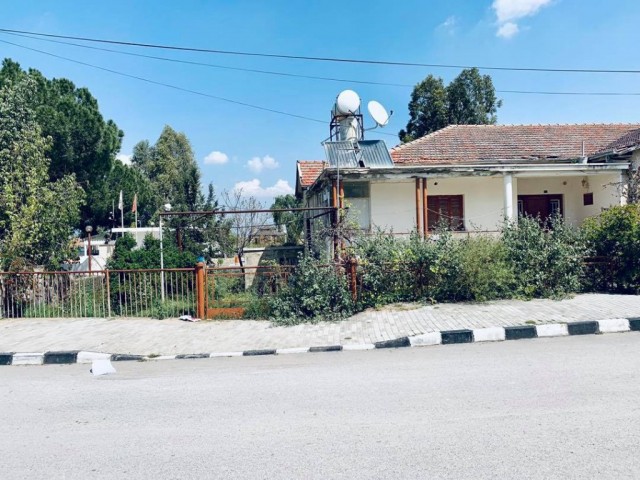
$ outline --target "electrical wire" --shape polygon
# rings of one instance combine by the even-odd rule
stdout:
[[[147,48],[205,53],[238,56],[260,57],[323,62],[327,62],[414,67],[443,68],[461,69],[476,68],[483,70],[558,73],[592,73],[615,74],[640,74],[640,70],[626,69],[611,69],[589,68],[582,69],[572,68],[513,67],[507,66],[489,66],[454,64],[442,64],[413,62],[331,57],[321,57],[301,55],[280,54],[203,48],[125,41],[55,34],[0,28],[0,32],[25,34],[43,37],[82,41],[96,43],[120,45]]]
[[[326,124],[326,121],[288,112],[278,110],[260,106],[215,95],[209,94],[186,88],[122,72],[108,68],[66,57],[49,52],[18,44],[4,40],[0,40],[0,42],[63,60],[104,71],[117,75],[138,80],[144,82],[200,96],[214,99],[246,107],[299,119],[316,123]],[[397,138],[396,134],[379,131],[370,132],[381,135],[391,136]]]
[[[306,75],[285,72],[237,67],[215,64],[142,54],[80,44],[76,43],[37,37],[32,35],[4,32],[0,29],[0,33],[40,41],[111,53],[141,58],[157,60],[167,62],[205,67],[226,70],[254,73],[277,76],[343,83],[409,88],[414,88],[415,84],[379,82],[364,80]],[[640,96],[640,92],[603,92],[547,91],[521,90],[499,90],[495,93],[508,94],[531,95],[547,95],[586,96]]]
[[[218,100],[233,104],[255,109],[309,121],[326,124],[326,121],[291,113],[260,106],[215,95],[213,95],[170,84],[165,83],[103,67],[62,56],[41,50],[29,47],[4,40],[0,40],[0,43],[7,44],[53,57],[74,63],[89,67],[152,84],[162,86],[168,88]]]

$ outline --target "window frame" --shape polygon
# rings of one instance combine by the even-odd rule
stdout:
[[[465,223],[464,204],[464,195],[460,194],[455,195],[428,195],[427,198],[428,219],[427,224],[428,231],[435,231],[441,219],[441,206],[440,202],[444,201],[448,202],[448,206],[447,211],[444,215],[447,220],[449,230],[454,231],[466,231]],[[459,223],[460,224],[453,228],[451,219],[455,217],[453,203],[454,200],[459,202],[460,208]],[[438,201],[438,211],[436,214],[434,206],[430,206],[430,202],[435,202]],[[434,216],[438,220],[433,221]]]

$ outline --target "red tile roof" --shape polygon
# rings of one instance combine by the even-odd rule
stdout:
[[[297,163],[298,178],[301,187],[305,188],[311,186],[321,173],[325,166],[325,161],[318,161],[298,160]]]
[[[640,124],[584,124],[580,125],[452,125],[432,133],[414,141],[393,148],[390,153],[396,165],[468,164],[492,162],[545,160],[549,161],[578,158],[582,156],[583,142],[585,155],[592,155],[622,136],[640,128]]]
[[[612,142],[602,149],[602,153],[607,153],[612,152],[617,153],[629,149],[640,147],[640,128],[631,131],[619,138]]]

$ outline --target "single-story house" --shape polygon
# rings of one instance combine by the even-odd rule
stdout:
[[[408,234],[414,230],[424,235],[444,221],[456,232],[498,232],[505,219],[515,220],[518,214],[528,214],[545,218],[555,213],[562,215],[567,222],[576,225],[612,206],[625,203],[625,185],[630,167],[640,165],[640,124],[583,124],[579,125],[453,125],[388,150],[382,141],[325,142],[326,161],[301,161],[297,163],[296,193],[308,207],[335,206],[341,197],[362,230],[380,229],[397,234]]]

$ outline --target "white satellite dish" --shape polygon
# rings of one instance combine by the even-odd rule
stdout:
[[[368,110],[370,114],[378,126],[383,127],[388,123],[390,115],[387,112],[383,105],[376,101],[369,101],[368,104]]]
[[[358,110],[360,106],[360,99],[358,95],[355,91],[351,90],[344,90],[338,95],[335,106],[337,113],[344,115],[354,114]]]

